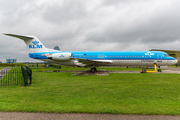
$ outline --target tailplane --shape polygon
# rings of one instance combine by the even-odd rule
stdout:
[[[37,37],[33,36],[26,36],[11,34],[5,34],[5,35],[18,38],[22,40],[24,40],[24,41],[29,49],[30,51],[30,53],[44,52],[48,52],[48,50],[40,41]]]

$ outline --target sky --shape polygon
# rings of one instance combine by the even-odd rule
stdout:
[[[152,49],[159,49],[180,50],[180,13],[179,15],[180,7],[180,0],[87,0],[17,0],[0,0],[0,52],[1,54],[0,61],[5,62],[5,58],[17,58],[19,62],[22,61],[35,61],[28,57],[29,50],[28,49],[23,41],[19,39],[3,35],[3,33],[10,33],[22,35],[31,35],[35,36],[48,48],[54,48],[54,46],[59,46],[62,51],[146,51]]]

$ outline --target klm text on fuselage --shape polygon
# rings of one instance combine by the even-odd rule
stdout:
[[[29,48],[34,48],[32,49],[38,48],[42,48],[42,45],[29,45]]]

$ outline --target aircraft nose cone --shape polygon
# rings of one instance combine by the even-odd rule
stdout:
[[[172,62],[175,64],[177,64],[178,60],[176,59]]]
[[[170,60],[168,65],[173,65],[177,64],[178,60],[176,59],[172,59],[174,60]]]

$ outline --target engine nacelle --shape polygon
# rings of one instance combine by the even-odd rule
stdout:
[[[53,60],[63,60],[61,61],[66,60],[70,60],[72,56],[72,53],[55,53],[50,55],[52,56],[47,58],[49,58]]]

